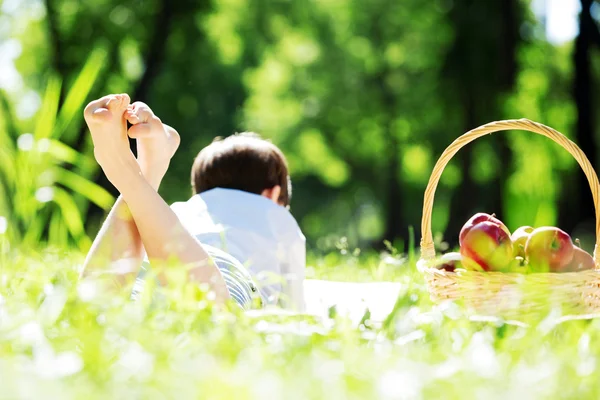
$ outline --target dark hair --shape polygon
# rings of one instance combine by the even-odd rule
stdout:
[[[291,194],[291,182],[289,176],[287,162],[281,150],[272,143],[251,132],[244,132],[224,138],[216,138],[211,144],[200,151],[194,161],[191,176],[193,190],[196,195],[214,188],[224,188],[241,190],[256,194],[261,194],[263,190],[272,188],[278,184],[282,189],[278,201],[285,206],[289,205]]]

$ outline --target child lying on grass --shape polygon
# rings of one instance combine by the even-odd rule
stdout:
[[[232,297],[241,307],[249,308],[257,291],[255,281],[259,283],[259,292],[263,303],[280,305],[300,311],[304,309],[303,285],[305,262],[305,240],[297,224],[287,209],[291,191],[285,158],[276,146],[253,135],[237,135],[212,144],[198,154],[192,172],[192,184],[195,195],[187,202],[176,203],[170,208],[156,192],[179,145],[179,136],[173,128],[163,124],[147,105],[138,102],[131,105],[128,94],[106,96],[87,105],[84,115],[93,139],[96,159],[109,180],[121,194],[97,236],[85,261],[83,276],[107,273],[114,274],[120,284],[126,284],[139,273],[145,253],[152,265],[163,265],[173,257],[189,269],[189,280],[208,284],[215,294],[217,304]],[[137,140],[137,160],[129,148],[128,136]],[[159,280],[163,285],[167,277],[159,272]],[[282,276],[281,280],[272,280],[273,274]],[[127,120],[132,125],[127,131]],[[241,263],[247,264],[250,272]]]

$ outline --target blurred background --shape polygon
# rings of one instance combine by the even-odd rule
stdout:
[[[0,234],[13,243],[88,247],[116,194],[94,163],[81,111],[87,102],[108,93],[128,92],[134,100],[147,102],[164,121],[179,130],[183,142],[160,191],[168,202],[187,200],[191,194],[189,171],[196,153],[215,137],[252,130],[274,141],[288,156],[294,188],[291,210],[305,232],[311,249],[318,252],[341,246],[381,249],[385,239],[405,250],[412,226],[418,244],[424,190],[435,162],[446,146],[464,132],[490,121],[524,117],[549,125],[572,138],[598,167],[598,85],[600,81],[600,2],[589,0],[317,0],[95,0],[0,0]],[[461,225],[476,211],[495,213],[513,229],[521,225],[557,225],[581,238],[584,247],[591,251],[595,209],[584,175],[568,153],[547,139],[527,132],[505,132],[479,139],[459,152],[443,174],[434,205],[433,228],[439,242],[455,245]]]

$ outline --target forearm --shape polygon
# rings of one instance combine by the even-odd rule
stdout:
[[[85,277],[107,273],[116,277],[118,285],[123,285],[136,276],[139,271],[144,254],[144,250],[141,237],[128,205],[122,196],[119,196],[94,241],[86,257],[81,275]],[[146,171],[144,175],[151,186],[157,191],[164,175],[165,174],[157,171]]]
[[[198,282],[208,283],[220,301],[230,297],[221,274],[213,264],[209,256],[198,241],[185,229],[175,214],[148,182],[140,176],[132,176],[126,178],[119,188],[129,208],[146,252],[151,262],[155,264],[163,263],[173,258],[180,263],[190,268],[190,278]]]
[[[113,207],[95,239],[85,260],[81,276],[85,277],[104,274],[108,273],[116,277],[118,284],[123,285],[134,275],[138,272],[142,261],[143,253],[142,242],[134,220],[124,199],[120,196],[116,201]]]

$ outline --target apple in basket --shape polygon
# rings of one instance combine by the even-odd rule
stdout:
[[[504,223],[497,218],[496,218],[494,214],[490,215],[485,213],[477,213],[470,218],[465,224],[462,228],[459,235],[459,245],[463,246],[462,245],[464,239],[468,233],[473,227],[482,222],[491,222],[496,224],[500,227],[510,236],[510,232]]]
[[[527,226],[523,226],[515,230],[511,236],[511,239],[513,243],[514,253],[515,251],[515,256],[525,257],[525,248],[527,241],[534,230],[534,228]]]
[[[525,254],[528,259],[531,270],[537,272],[559,272],[566,268],[572,261],[574,254],[574,245],[569,235],[560,229],[555,227],[541,227],[535,229],[530,235],[526,243],[525,250]]]
[[[584,270],[595,269],[595,263],[593,257],[589,253],[582,249],[574,245],[573,257],[570,263],[559,272],[575,272]]]
[[[437,268],[443,270],[453,272],[458,268],[462,268],[462,264],[463,256],[458,252],[451,252],[445,254],[440,257],[438,263]]]
[[[506,271],[512,269],[514,265],[513,245],[508,230],[502,223],[498,224],[490,220],[486,220],[471,227],[463,238],[460,248],[460,252],[463,257],[462,264],[466,269],[484,271]]]

